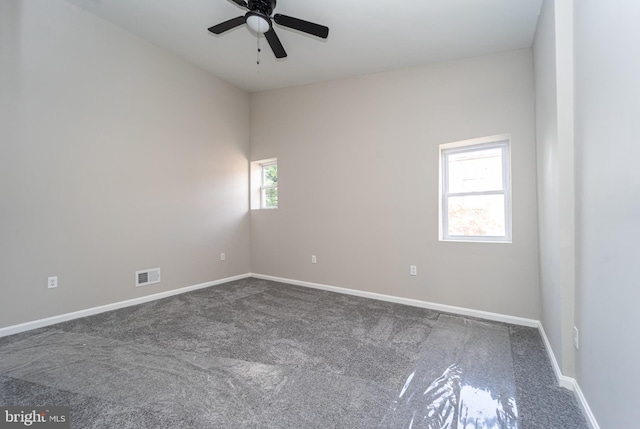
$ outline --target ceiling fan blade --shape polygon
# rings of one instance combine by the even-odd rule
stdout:
[[[232,1],[240,6],[248,9],[248,5],[246,1],[242,0],[232,0]]]
[[[264,33],[264,34],[271,48],[274,53],[276,58],[283,58],[287,56],[287,54],[280,41],[273,28]]]
[[[328,36],[329,28],[321,25],[306,21],[296,18],[284,15],[279,14],[275,14],[273,18],[276,23],[280,25],[301,31],[319,37],[326,39]]]
[[[234,28],[244,24],[245,22],[245,16],[240,16],[213,26],[208,29],[211,32],[215,34],[220,34]]]

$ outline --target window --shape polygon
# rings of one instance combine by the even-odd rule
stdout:
[[[250,164],[250,177],[251,195],[250,202],[252,210],[261,209],[273,209],[278,207],[278,167],[276,158],[271,158],[252,162]]]
[[[511,209],[509,135],[491,137],[441,145],[440,150],[441,192],[440,207],[440,239],[446,241],[466,241],[511,242]]]
[[[261,208],[278,208],[278,193],[277,182],[278,178],[277,161],[272,161],[270,162],[261,164],[261,189],[260,187],[261,195]]]

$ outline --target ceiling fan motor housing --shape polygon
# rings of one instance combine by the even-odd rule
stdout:
[[[276,6],[276,0],[249,0],[247,4],[250,11],[258,12],[267,16],[271,15]]]

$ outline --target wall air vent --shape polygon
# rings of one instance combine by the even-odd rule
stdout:
[[[136,272],[136,287],[142,286],[150,284],[158,283],[161,281],[160,268],[155,268],[153,269],[149,269]]]

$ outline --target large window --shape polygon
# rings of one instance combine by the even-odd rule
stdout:
[[[440,146],[441,162],[440,239],[447,241],[476,241],[511,242],[511,209],[509,136],[497,136],[443,145]]]

